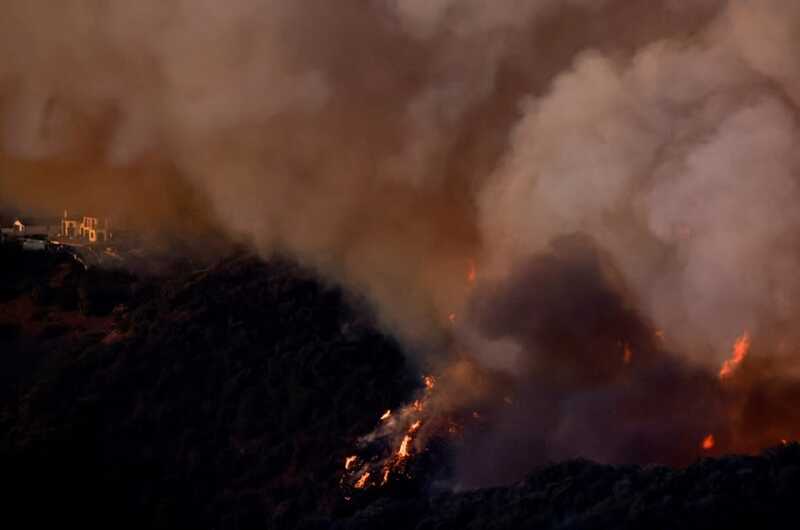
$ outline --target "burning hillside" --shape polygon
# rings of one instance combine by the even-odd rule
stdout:
[[[730,521],[726,528],[739,528],[755,520],[777,521],[793,503],[800,458],[796,444],[786,441],[761,456],[704,460],[682,471],[658,466],[603,466],[578,461],[543,467],[519,463],[522,481],[513,486],[455,494],[450,491],[464,475],[463,455],[472,454],[471,472],[523,455],[509,451],[510,443],[497,444],[507,418],[533,418],[515,382],[479,368],[468,356],[449,363],[438,377],[424,376],[405,361],[396,343],[377,332],[361,301],[334,287],[318,283],[310,272],[283,261],[266,263],[242,254],[198,269],[182,265],[165,276],[112,276],[105,280],[115,293],[123,292],[125,309],[89,316],[66,304],[71,289],[79,289],[85,269],[62,262],[37,254],[27,262],[25,282],[0,302],[0,344],[3,348],[1,463],[14,490],[9,500],[12,512],[35,525],[80,520],[84,526],[230,528],[407,528],[423,521],[480,528],[490,520],[499,528],[516,528],[523,524],[570,528],[651,528],[675,520],[700,529],[710,521]],[[715,455],[730,448],[728,434],[698,419],[696,440],[686,440],[687,455]],[[58,297],[27,299],[44,281]],[[32,314],[18,313],[18,329],[6,310],[18,310],[25,301],[35,309]],[[525,442],[531,461],[541,456],[533,442]],[[505,459],[491,453],[493,445],[506,448]],[[4,269],[22,258],[5,254]],[[619,440],[624,433],[610,433],[607,440]],[[643,362],[644,350],[630,362]],[[739,371],[723,387],[736,383]]]
[[[35,258],[16,256],[12,276],[0,278],[0,335],[14,350],[8,395],[9,450],[31,463],[62,440],[83,440],[82,456],[113,477],[125,476],[125,513],[153,504],[158,495],[143,485],[151,472],[179,483],[186,496],[145,516],[165,527],[194,503],[215,508],[191,521],[218,527],[247,527],[264,509],[291,518],[312,505],[347,516],[378,498],[509,484],[545,463],[587,458],[609,465],[690,465],[699,458],[759,452],[800,438],[800,177],[800,3],[786,0],[248,0],[117,0],[55,3],[6,0],[0,10],[0,209],[51,215],[64,207],[108,213],[141,236],[144,251],[136,265],[86,263],[83,272],[53,256],[28,270]],[[147,262],[152,246],[171,264],[162,269]],[[256,256],[223,260],[233,246]],[[93,221],[82,227],[100,241],[104,230]],[[27,250],[50,248],[43,240],[31,240]],[[78,226],[64,216],[61,233]],[[176,439],[170,428],[190,422]]]

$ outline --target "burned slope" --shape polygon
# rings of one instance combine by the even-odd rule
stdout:
[[[290,525],[339,501],[338,474],[347,449],[357,436],[369,430],[378,412],[405,400],[415,383],[395,342],[378,332],[359,303],[353,304],[340,289],[322,285],[308,271],[279,260],[268,263],[241,254],[204,270],[167,280],[152,279],[133,285],[126,306],[114,316],[112,328],[83,336],[79,342],[53,342],[37,362],[32,374],[2,406],[2,465],[6,482],[15,489],[8,503],[34,526],[55,521],[142,528],[249,528]]]

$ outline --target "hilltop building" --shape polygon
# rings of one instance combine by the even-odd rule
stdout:
[[[92,243],[99,242],[105,242],[112,239],[112,234],[108,218],[101,219],[97,217],[87,216],[80,218],[70,219],[67,210],[64,210],[59,232],[62,237],[70,239],[85,239]]]
[[[10,226],[0,228],[0,241],[13,240],[25,241],[30,240],[49,240],[57,238],[74,241],[76,243],[86,242],[91,243],[104,243],[110,241],[113,236],[109,219],[90,216],[83,216],[76,218],[70,218],[67,210],[64,210],[62,219],[39,219],[27,217],[15,217]]]
[[[58,235],[60,231],[60,225],[55,219],[45,219],[29,218],[16,218],[12,224],[11,229],[11,233],[19,237],[53,237]]]

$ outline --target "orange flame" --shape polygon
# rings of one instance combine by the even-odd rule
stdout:
[[[365,487],[370,476],[370,472],[365,472],[356,483],[354,487],[357,489],[362,489]]]
[[[731,377],[740,364],[741,364],[748,354],[751,343],[750,336],[746,330],[741,336],[736,339],[732,349],[732,355],[730,359],[725,360],[719,371],[719,379],[727,379]]]
[[[410,456],[409,449],[409,445],[412,439],[410,435],[406,435],[403,439],[397,454],[399,458],[403,459]]]
[[[714,448],[715,444],[715,439],[713,435],[714,434],[708,434],[703,440],[701,445],[702,449],[707,450]]]
[[[352,455],[354,456],[350,456],[346,457],[345,462],[345,470],[349,470],[350,468],[356,460],[358,456]]]
[[[363,440],[379,437],[391,439],[390,447],[396,448],[379,459],[373,457],[366,459],[348,457],[345,462],[345,474],[342,478],[341,484],[350,483],[354,489],[364,489],[385,486],[393,475],[409,475],[406,467],[419,448],[424,447],[425,438],[417,439],[424,434],[421,429],[426,422],[427,403],[433,397],[438,380],[431,375],[425,375],[422,379],[424,386],[417,399],[410,404],[393,411],[388,409],[380,418],[384,423]],[[457,435],[458,425],[455,430],[448,431]],[[411,447],[415,440],[419,447]],[[387,421],[391,417],[397,420]]]

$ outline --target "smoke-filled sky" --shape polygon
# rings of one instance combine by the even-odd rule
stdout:
[[[385,323],[411,344],[436,349],[451,339],[487,367],[509,374],[529,373],[536,365],[551,366],[560,344],[556,335],[531,330],[557,302],[535,302],[543,277],[589,289],[567,288],[557,295],[592,305],[597,283],[614,292],[613,315],[634,314],[645,330],[659,330],[684,370],[714,371],[729,354],[732,341],[746,330],[754,337],[754,353],[776,361],[797,359],[798,332],[792,324],[800,312],[799,175],[800,3],[784,0],[321,0],[86,0],[80,1],[6,0],[0,9],[0,203],[26,209],[101,208],[140,226],[180,229],[218,227],[234,238],[250,238],[263,253],[287,252],[373,298]],[[601,257],[586,269],[555,249],[572,236]],[[479,269],[475,287],[465,280],[472,263]]]

